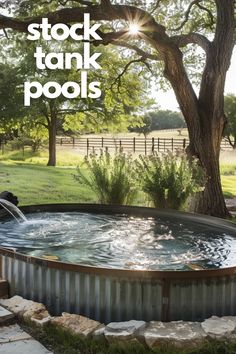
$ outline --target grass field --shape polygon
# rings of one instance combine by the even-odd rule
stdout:
[[[58,149],[58,167],[46,167],[47,157],[47,152],[41,152],[34,155],[29,151],[26,150],[23,157],[22,152],[13,152],[0,156],[0,191],[9,190],[18,196],[21,205],[31,204],[50,203],[97,202],[95,195],[86,187],[74,180],[73,176],[76,166],[82,163],[82,157],[72,150],[66,150]],[[221,161],[222,183],[225,196],[229,198],[236,198],[236,153],[222,153]],[[145,199],[140,195],[134,203],[141,205],[145,205]]]
[[[236,198],[236,175],[232,176],[221,176],[222,186],[224,193],[225,197],[230,198]]]
[[[53,203],[86,202],[95,201],[94,195],[88,190],[73,179],[74,168],[47,167],[41,165],[12,163],[12,164],[1,162],[0,165],[0,191],[9,190],[18,196],[21,205],[30,204]]]

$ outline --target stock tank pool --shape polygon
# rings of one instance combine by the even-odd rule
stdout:
[[[0,236],[1,276],[9,281],[11,295],[17,294],[33,300],[45,303],[55,315],[63,311],[80,314],[104,322],[134,319],[151,320],[201,320],[212,315],[236,315],[235,293],[236,289],[236,225],[216,218],[172,211],[147,208],[81,204],[27,206],[21,209],[26,215],[27,221],[19,224],[3,215],[0,225]]]

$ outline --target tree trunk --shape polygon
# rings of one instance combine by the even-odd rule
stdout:
[[[181,110],[185,119],[189,133],[190,144],[188,149],[190,154],[197,157],[205,171],[207,179],[204,191],[200,195],[195,207],[196,212],[212,215],[220,217],[225,217],[229,215],[226,207],[221,185],[219,164],[220,146],[226,121],[224,113],[224,90],[226,74],[229,67],[234,45],[234,0],[215,0],[217,11],[217,20],[214,40],[211,42],[205,42],[204,47],[206,54],[206,62],[201,81],[199,96],[197,97],[189,80],[187,73],[183,64],[183,56],[179,49],[173,45],[166,47],[163,53],[165,66],[164,75],[170,82],[174,91]],[[159,52],[163,48],[159,46]]]
[[[57,118],[55,113],[53,113],[52,115],[51,113],[51,118],[49,124],[48,123],[49,141],[49,159],[47,165],[48,166],[56,166],[56,136],[57,122]]]
[[[195,130],[192,126],[188,127],[189,132],[190,144],[187,149],[189,154],[198,158],[201,166],[204,170],[206,181],[204,191],[199,193],[196,198],[193,210],[194,212],[206,214],[219,217],[226,217],[230,215],[226,207],[221,182],[219,156],[220,158],[220,153],[222,136],[226,119],[223,110],[223,106],[212,111],[211,106],[206,100],[204,106],[198,101],[197,109],[199,116],[198,120],[200,124],[199,130]],[[215,107],[219,107],[218,103],[215,101]]]
[[[195,199],[194,207],[193,211],[195,212],[221,217],[229,216],[229,213],[226,207],[222,189],[221,182],[219,160],[220,147],[215,150],[215,144],[214,137],[207,137],[203,140],[195,140],[195,149],[196,147],[195,153],[199,159],[200,163],[203,168],[205,173],[206,181],[204,191],[199,193]]]
[[[225,217],[229,215],[225,202],[221,185],[219,159],[222,136],[226,120],[223,108],[223,93],[220,95],[214,95],[215,90],[215,86],[209,90],[205,91],[198,100],[189,83],[185,70],[183,69],[181,75],[176,70],[172,63],[171,66],[166,65],[165,76],[171,83],[182,112],[184,116],[188,128],[190,144],[187,150],[189,155],[197,157],[206,174],[206,183],[204,191],[199,194],[193,211],[200,213],[221,217]],[[209,95],[214,96],[214,106],[212,103],[212,97]],[[177,68],[180,69],[180,63]]]

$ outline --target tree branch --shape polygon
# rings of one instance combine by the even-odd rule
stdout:
[[[86,112],[90,110],[90,108],[83,109],[79,108],[75,109],[59,109],[57,113],[58,113],[58,115],[70,114],[70,113],[72,114],[73,113],[75,114],[79,112]]]
[[[67,23],[82,22],[84,18],[84,13],[90,13],[90,17],[92,21],[103,21],[124,20],[130,22],[138,19],[140,26],[145,27],[145,32],[161,34],[165,34],[165,27],[157,23],[151,15],[145,11],[134,6],[122,5],[112,5],[112,11],[104,11],[101,5],[91,5],[93,6],[81,7],[69,8],[65,8],[52,12],[47,13],[40,16],[29,18],[22,20],[11,18],[0,14],[0,29],[6,28],[10,28],[22,32],[27,32],[28,25],[32,23],[40,23],[43,17],[49,18],[49,23],[53,24],[58,23]]]
[[[6,29],[3,29],[4,34],[7,39],[9,39],[8,33],[7,33]]]
[[[127,43],[123,41],[119,40],[114,40],[109,43],[116,46],[118,46],[129,49],[134,51],[139,55],[144,58],[157,61],[159,61],[162,59],[157,55],[153,55],[155,54],[148,53],[144,51],[135,45]]]
[[[39,121],[34,124],[36,125],[40,125],[46,128],[47,129],[48,129],[48,125],[42,122]]]
[[[137,63],[144,62],[145,58],[142,57],[137,59],[132,60],[126,64],[123,70],[122,71],[117,77],[111,85],[110,89],[112,90],[114,85],[117,83],[118,83],[118,92],[121,85],[121,80],[122,76],[126,73],[128,69],[133,63]]]
[[[230,136],[228,135],[226,138],[231,146],[232,147],[234,147],[234,145],[233,141],[232,141]]]
[[[181,24],[177,27],[173,29],[170,30],[173,31],[178,31],[183,28],[186,23],[188,22],[190,13],[192,9],[192,7],[202,1],[203,0],[193,0],[189,5],[185,13],[185,17]]]
[[[50,0],[48,1],[46,0],[42,2],[41,5],[50,5],[53,1],[54,0]]]
[[[156,3],[150,13],[152,16],[153,14],[157,9],[159,7],[162,0],[156,0]]]
[[[70,1],[80,3],[81,5],[88,6],[92,6],[93,3],[91,1],[83,0],[67,0],[66,3]]]
[[[234,11],[235,13],[234,5],[235,1],[233,0],[224,0],[223,4],[222,1],[218,0],[214,0],[216,4],[217,12],[217,18],[215,34],[214,41],[215,43],[219,43],[219,41],[222,41],[222,45],[226,45],[227,39],[225,36],[227,33],[231,36],[234,35],[234,30],[236,25],[236,21],[234,18]]]
[[[200,2],[196,4],[198,7],[206,12],[207,12],[208,15],[210,19],[210,26],[211,28],[214,24],[215,23],[213,14],[212,13],[210,10],[201,4],[200,3]]]
[[[110,1],[111,0],[101,0],[101,8],[105,11],[110,12],[114,11],[112,9],[112,5]]]
[[[211,11],[207,8],[201,4],[202,0],[193,0],[189,5],[185,13],[185,17],[181,24],[177,27],[173,29],[170,30],[173,31],[178,31],[182,29],[187,22],[188,22],[191,11],[193,7],[193,6],[197,6],[200,9],[206,12],[207,12],[208,15],[210,19],[210,25],[211,27],[214,23],[214,17]]]
[[[209,52],[206,58],[206,62],[202,77],[199,95],[199,101],[201,105],[205,109],[205,113],[208,117],[213,116],[214,120],[210,124],[217,126],[218,115],[214,112],[223,112],[224,106],[223,96],[227,71],[229,67],[234,45],[234,0],[214,0],[216,5],[217,13],[217,19],[214,39]],[[223,136],[218,136],[218,142],[222,137]],[[225,118],[221,120],[224,125]],[[222,132],[220,128],[218,132]],[[205,107],[209,110],[207,112]]]
[[[190,33],[188,34],[176,36],[171,37],[171,38],[175,43],[178,47],[183,47],[187,45],[188,44],[196,44],[200,46],[205,52],[208,52],[210,48],[211,44],[211,42],[204,36],[198,33]]]

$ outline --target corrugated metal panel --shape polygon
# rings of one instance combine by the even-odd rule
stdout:
[[[55,269],[29,263],[9,257],[2,256],[3,277],[9,280],[11,296],[17,294],[29,299],[42,302],[55,314],[59,314],[63,311],[67,311],[73,313],[79,313],[88,317],[104,322],[127,320],[132,318],[148,320],[161,317],[161,282],[145,281],[137,279],[133,280],[124,278],[106,277],[102,276]]]
[[[112,321],[117,321],[134,319],[151,320],[201,320],[212,315],[236,315],[236,303],[234,294],[236,294],[236,274],[222,277],[215,277],[203,279],[158,279],[118,277],[89,274],[51,268],[5,256],[2,256],[2,276],[9,281],[11,296],[17,294],[29,299],[44,303],[53,314],[59,314],[63,311],[78,313],[105,323]]]
[[[205,279],[191,280],[172,280],[170,287],[170,302],[169,315],[172,320],[176,320],[180,319],[187,320],[202,320],[213,315],[221,316],[228,315],[236,315],[236,297],[234,296],[236,289],[236,276],[232,275],[218,278],[214,277]]]

